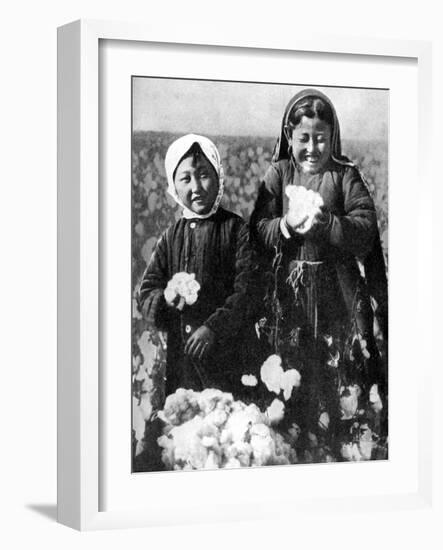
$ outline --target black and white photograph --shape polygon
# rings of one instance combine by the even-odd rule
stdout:
[[[2,548],[89,549],[153,548],[186,550],[319,548],[328,550],[443,549],[443,461],[441,335],[443,328],[443,198],[439,162],[443,121],[443,44],[439,3],[425,0],[418,5],[377,0],[367,3],[319,0],[314,4],[280,0],[268,4],[253,2],[108,2],[36,2],[5,3],[2,39],[4,84],[1,88],[3,142],[2,253],[2,409],[3,413]]]
[[[388,460],[388,186],[389,90],[324,86],[320,84],[237,82],[133,76],[132,81],[132,366],[132,472],[214,469]]]

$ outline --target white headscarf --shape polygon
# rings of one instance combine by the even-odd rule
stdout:
[[[224,174],[219,153],[212,141],[203,136],[192,134],[188,134],[178,139],[171,144],[166,154],[165,161],[165,166],[168,184],[167,191],[173,198],[183,209],[183,216],[188,219],[193,218],[205,219],[210,217],[217,211],[223,195],[224,187]],[[187,208],[180,200],[177,194],[174,182],[174,173],[178,165],[185,155],[196,142],[199,145],[203,153],[214,168],[218,177],[219,187],[217,196],[211,209],[207,214],[198,214]]]

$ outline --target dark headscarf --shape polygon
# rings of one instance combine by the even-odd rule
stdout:
[[[340,127],[335,108],[330,99],[323,93],[315,89],[309,88],[301,91],[294,96],[287,105],[282,120],[280,135],[274,148],[273,161],[276,162],[284,159],[293,160],[286,134],[286,130],[291,112],[299,106],[302,102],[308,98],[320,99],[329,106],[333,117],[331,143],[331,159],[341,166],[353,166],[359,173],[363,182],[367,184],[359,168],[342,153],[341,148]],[[385,263],[378,230],[372,248],[364,260],[365,277],[369,291],[378,304],[376,313],[380,326],[386,340],[388,332],[388,293]]]

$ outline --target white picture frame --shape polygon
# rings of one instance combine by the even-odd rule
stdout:
[[[222,29],[218,35],[193,34],[191,42],[185,29],[168,34],[145,25],[97,21],[79,21],[60,27],[58,34],[58,335],[58,522],[82,530],[160,525],[283,516],[284,512],[269,511],[268,502],[284,501],[284,508],[318,510],[331,505],[343,512],[353,509],[357,502],[362,509],[418,508],[431,505],[432,490],[431,461],[431,403],[426,393],[431,378],[432,349],[425,350],[413,397],[417,399],[417,467],[412,489],[384,494],[348,494],[326,499],[322,496],[298,499],[283,492],[237,495],[236,502],[225,508],[208,507],[203,499],[200,505],[184,506],[180,500],[135,508],[124,502],[116,509],[102,510],[99,484],[104,481],[101,470],[102,408],[100,337],[101,328],[100,306],[102,298],[100,282],[101,234],[100,216],[104,207],[101,201],[99,170],[100,146],[99,110],[100,41],[125,41],[129,48],[138,43],[162,45],[194,45],[203,51],[216,47],[229,48],[230,53],[260,50],[274,52],[283,57],[288,52],[305,52],[313,55],[326,53],[349,56],[387,57],[393,61],[412,58],[417,65],[418,97],[418,134],[417,163],[420,188],[432,194],[429,148],[431,112],[430,90],[431,72],[431,45],[426,42],[298,35],[296,39],[283,35],[278,39],[226,36]],[[421,315],[431,316],[432,286],[424,284],[426,274],[432,264],[432,246],[413,244],[413,256],[418,259],[418,268],[413,281],[418,283],[416,301]],[[273,472],[269,469],[264,473],[233,471],[225,482],[234,486],[245,474],[251,484],[259,477],[265,483]],[[423,215],[424,204],[418,199],[420,208],[412,227],[424,235],[431,222]],[[186,491],[185,474],[173,473],[168,479]],[[203,484],[193,477],[196,493]],[[208,472],[202,472],[205,485],[211,479]],[[368,471],[353,471],[357,478]],[[152,484],[158,492],[159,482]],[[326,476],[323,467],[320,478]]]

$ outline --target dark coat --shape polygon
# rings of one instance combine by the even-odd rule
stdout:
[[[257,275],[247,226],[239,216],[221,208],[208,219],[181,219],[164,232],[158,242],[142,279],[138,294],[141,311],[152,328],[167,331],[168,344],[167,355],[166,390],[167,395],[182,387],[200,390],[207,386],[237,393],[241,390],[241,376],[255,368],[254,345],[254,317],[257,307],[259,290],[255,280]],[[182,313],[169,307],[164,300],[164,290],[169,280],[178,272],[194,273],[201,286],[197,302],[191,306],[185,306]],[[215,333],[216,341],[212,351],[204,363],[195,364],[184,353],[184,345],[192,333],[203,324]]]
[[[373,383],[378,383],[380,388],[386,389],[386,373],[379,357],[373,331],[373,313],[370,301],[370,288],[362,275],[356,258],[366,265],[379,240],[375,207],[367,188],[355,167],[330,161],[322,173],[313,175],[300,174],[291,160],[283,159],[271,164],[264,178],[250,223],[252,235],[263,259],[262,270],[272,273],[268,294],[270,325],[273,329],[273,341],[286,367],[299,369],[302,379],[302,384],[290,407],[291,415],[287,415],[299,425],[315,431],[320,412],[326,409],[334,420],[333,434],[340,427],[336,422],[340,417],[338,387],[356,382],[367,392]],[[320,194],[324,202],[324,210],[318,225],[304,235],[293,233],[286,239],[280,227],[282,217],[288,208],[288,199],[284,191],[287,185],[301,185]],[[349,362],[350,352],[348,346],[357,332],[366,340],[370,358]],[[380,280],[386,280],[383,257],[372,269]],[[300,265],[309,264],[298,283],[293,286],[293,277]],[[338,349],[341,362],[338,370],[329,362]],[[332,355],[324,340],[326,335],[333,336],[334,350]]]
[[[323,173],[309,176],[300,174],[290,159],[284,159],[272,163],[265,175],[251,219],[251,230],[261,252],[268,256],[268,266],[278,249],[285,260],[292,259],[319,260],[326,262],[335,272],[343,304],[351,317],[357,289],[361,279],[357,258],[363,262],[367,273],[369,291],[379,301],[380,313],[387,311],[386,277],[383,258],[381,250],[374,204],[368,190],[356,168],[331,161]],[[320,194],[324,202],[324,215],[315,231],[305,236],[295,235],[289,239],[284,238],[280,229],[281,218],[288,207],[288,199],[284,191],[286,185],[301,185]]]

